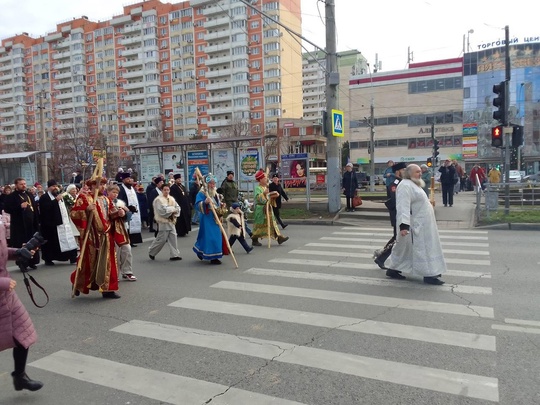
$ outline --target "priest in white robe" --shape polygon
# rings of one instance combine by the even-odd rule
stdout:
[[[405,170],[402,180],[396,189],[397,221],[399,229],[396,243],[389,258],[385,261],[385,267],[391,269],[386,275],[392,278],[403,279],[402,273],[412,276],[421,276],[425,283],[436,285],[444,284],[440,277],[447,269],[441,246],[434,210],[423,188],[422,172],[418,165],[410,164]]]
[[[131,247],[135,247],[137,243],[142,243],[142,225],[141,218],[136,190],[133,186],[133,180],[130,172],[122,172],[120,176],[122,183],[119,187],[120,191],[118,197],[121,200],[125,203],[129,210],[127,224]]]

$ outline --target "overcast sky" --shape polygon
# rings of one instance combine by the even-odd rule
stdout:
[[[380,0],[376,1],[354,0],[335,0],[338,31],[337,40],[337,51],[356,49],[362,52],[373,67],[376,53],[382,64],[382,71],[406,69],[408,48],[412,50],[414,63],[461,56],[463,49],[463,37],[470,29],[475,31],[469,34],[470,50],[477,50],[479,45],[491,42],[504,37],[504,25],[510,26],[510,36],[519,38],[520,43],[527,37],[536,37],[540,35],[537,21],[538,17],[531,0],[514,0],[510,1],[496,0]],[[56,29],[56,24],[85,14],[92,20],[106,20],[123,12],[123,5],[136,3],[135,1],[117,0],[0,0],[0,38],[5,38],[25,31],[34,36],[41,36]],[[325,13],[323,0],[292,0],[301,1],[303,18],[303,35],[312,42],[324,48],[325,42],[325,29],[322,19]],[[306,44],[309,51],[314,50],[311,45]]]

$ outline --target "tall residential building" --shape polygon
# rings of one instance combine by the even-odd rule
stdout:
[[[38,38],[32,38],[25,33],[3,40],[0,49],[0,153],[28,150],[47,150],[52,152],[51,169],[63,164],[71,170],[91,162],[93,153],[106,148],[109,167],[132,164],[131,145],[148,142],[172,142],[192,139],[249,135],[276,135],[278,117],[300,117],[302,113],[302,65],[301,46],[278,22],[299,33],[301,27],[300,4],[293,0],[250,0],[248,5],[238,0],[192,0],[173,4],[149,0],[124,7],[123,13],[106,21],[94,22],[83,16],[58,24],[56,30]],[[42,132],[47,142],[45,147]]]

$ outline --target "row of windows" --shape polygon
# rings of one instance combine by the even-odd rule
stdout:
[[[375,148],[384,147],[406,147],[410,149],[424,148],[428,149],[432,147],[434,141],[429,137],[416,137],[412,138],[408,138],[377,140],[375,142]],[[440,147],[461,146],[462,142],[462,135],[449,135],[451,136],[437,137],[440,142]],[[350,142],[350,149],[363,149],[367,150],[369,147],[369,141],[354,141]]]
[[[452,78],[423,80],[408,83],[409,90],[409,94],[414,94],[421,93],[442,91],[447,90],[451,90],[462,89],[463,85],[462,81],[462,77],[456,77]]]
[[[418,114],[412,115],[394,116],[375,118],[375,126],[396,125],[406,125],[410,127],[417,126],[422,126],[434,124],[457,124],[463,122],[463,113],[460,111],[453,111],[449,112],[441,112],[430,114]],[[350,123],[350,128],[355,128],[368,127],[368,123],[365,121],[356,121],[352,120]]]

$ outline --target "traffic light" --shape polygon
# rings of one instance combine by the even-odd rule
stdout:
[[[497,107],[497,110],[493,112],[493,118],[501,123],[501,124],[506,125],[506,109],[507,101],[506,86],[506,82],[503,81],[493,86],[493,92],[498,96],[493,99],[493,106]]]
[[[503,146],[503,127],[501,126],[497,126],[492,128],[491,133],[492,143],[492,147],[496,147],[498,148]]]
[[[431,157],[427,158],[427,165],[428,167],[432,167],[433,165],[433,161]]]
[[[439,140],[435,139],[433,141],[433,151],[432,155],[435,160],[439,154]]]
[[[513,125],[512,140],[512,147],[517,148],[523,145],[524,138],[523,137],[523,126],[517,125]]]

